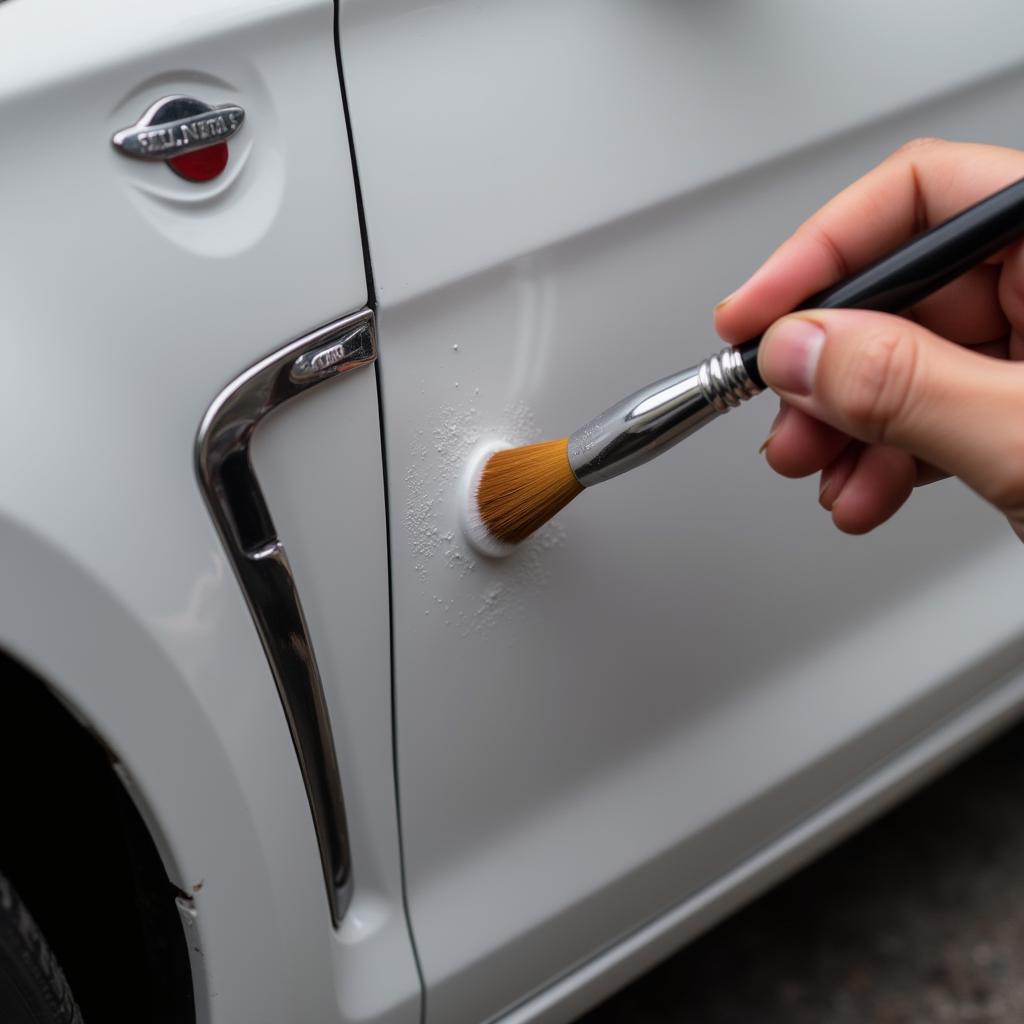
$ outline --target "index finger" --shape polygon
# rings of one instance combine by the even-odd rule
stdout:
[[[715,327],[721,337],[735,344],[753,337],[815,293],[859,269],[918,234],[1024,176],[1024,152],[995,146],[927,139],[906,144],[856,182],[842,191],[801,225],[738,290],[715,309]]]

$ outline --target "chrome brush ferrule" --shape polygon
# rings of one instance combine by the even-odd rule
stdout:
[[[727,348],[696,366],[654,383],[619,402],[570,436],[568,447],[569,463],[580,484],[585,487],[615,477],[651,459],[696,431],[707,422],[761,392],[748,375],[738,350]]]

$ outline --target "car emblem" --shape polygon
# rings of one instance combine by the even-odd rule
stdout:
[[[236,134],[244,121],[245,113],[242,107],[232,104],[213,107],[194,98],[176,95],[164,97],[154,103],[135,124],[116,133],[112,138],[113,146],[125,155],[145,160],[164,160],[181,177],[194,182],[208,181],[218,176],[226,167],[228,159],[227,140]]]

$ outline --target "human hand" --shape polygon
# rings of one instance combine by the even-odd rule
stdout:
[[[810,310],[782,317],[804,299],[1024,175],[1024,152],[988,146],[920,139],[906,145],[815,213],[735,292],[716,308],[715,325],[722,337],[736,344],[770,327],[759,348],[759,370],[783,401],[763,450],[770,466],[786,477],[802,477],[821,471],[820,501],[841,531],[863,534],[884,522],[902,506],[916,486],[953,474],[1002,511],[1019,537],[1024,540],[1024,366],[1015,363],[1024,358],[1024,245],[1014,244],[899,316],[851,310]]]

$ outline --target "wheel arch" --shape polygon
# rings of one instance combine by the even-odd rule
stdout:
[[[166,535],[167,550],[145,566],[154,573],[182,547],[209,539],[210,577],[195,584],[212,592],[209,635],[197,637],[172,609],[163,618],[138,602],[124,580],[124,567],[99,556],[73,532],[59,538],[0,508],[0,544],[5,564],[0,579],[0,652],[50,698],[103,755],[109,776],[113,773],[158,852],[165,878],[186,897],[196,1021],[287,1019],[301,1007],[319,1006],[334,999],[329,917],[324,907],[319,856],[292,744],[271,677],[243,601],[208,522]],[[87,877],[77,881],[92,894],[94,913],[104,914],[103,878]],[[74,850],[70,851],[67,870],[74,875]]]
[[[198,948],[189,944],[186,930],[194,900],[170,881],[164,857],[124,784],[124,769],[100,737],[68,711],[44,680],[0,650],[0,720],[6,724],[6,739],[0,746],[0,777],[6,780],[2,805],[3,833],[0,842],[0,869],[16,888],[55,952],[86,1020],[118,1020],[128,1006],[137,1016],[156,1021],[195,1021],[192,959]]]

